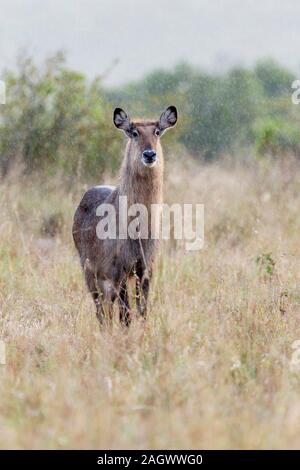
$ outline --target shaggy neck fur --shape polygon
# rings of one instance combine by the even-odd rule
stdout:
[[[163,176],[163,153],[160,144],[158,143],[156,151],[158,156],[157,164],[152,168],[145,167],[138,156],[134,156],[134,146],[132,141],[128,141],[126,148],[125,155],[121,169],[119,190],[121,195],[127,195],[128,207],[135,203],[144,204],[147,208],[151,208],[151,204],[157,204],[162,202]]]

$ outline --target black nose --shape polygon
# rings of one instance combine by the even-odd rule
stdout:
[[[152,150],[145,150],[143,153],[143,157],[146,162],[149,163],[153,163],[156,159],[156,152]]]

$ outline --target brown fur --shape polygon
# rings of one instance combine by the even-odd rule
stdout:
[[[121,168],[119,185],[115,188],[102,186],[94,187],[87,191],[80,203],[74,216],[73,233],[74,242],[79,254],[88,287],[93,297],[96,306],[98,318],[101,324],[106,317],[111,320],[113,311],[113,303],[118,297],[119,303],[120,319],[126,326],[130,324],[131,314],[128,300],[127,285],[129,278],[135,276],[136,280],[136,300],[139,313],[145,317],[147,308],[147,300],[154,258],[158,241],[150,238],[134,240],[129,238],[124,240],[119,238],[115,240],[108,239],[102,240],[97,237],[96,228],[100,218],[96,216],[96,209],[100,204],[109,203],[115,207],[118,222],[119,214],[119,196],[127,196],[128,206],[137,203],[144,204],[148,209],[148,231],[151,227],[151,204],[162,203],[163,176],[163,155],[159,136],[154,134],[159,125],[159,121],[127,121],[126,126],[122,124],[117,126],[123,129],[130,138],[126,146],[125,154]],[[141,156],[145,149],[150,149],[156,152],[158,159],[156,165],[151,168],[145,166],[142,161]],[[138,133],[138,137],[133,138],[132,133],[135,129]]]

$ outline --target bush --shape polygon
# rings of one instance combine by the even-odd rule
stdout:
[[[194,78],[191,82],[187,95],[189,107],[190,123],[182,137],[182,141],[192,153],[200,153],[207,159],[212,159],[223,153],[232,151],[234,147],[249,141],[249,131],[257,112],[258,89],[251,73],[241,69],[235,69],[223,77],[215,77],[200,75]]]
[[[0,124],[0,159],[2,171],[4,175],[15,161],[21,162],[26,173],[30,173],[38,169],[49,171],[61,170],[71,175],[81,172],[93,174],[97,171],[115,168],[120,154],[120,142],[116,137],[115,129],[112,123],[111,111],[104,96],[101,83],[98,78],[89,85],[83,75],[66,69],[63,56],[60,53],[46,62],[42,70],[38,69],[29,57],[19,61],[18,72],[7,72],[4,78],[7,84],[8,95],[7,104],[2,107],[3,111]]]
[[[265,95],[272,98],[277,97],[281,95],[290,95],[291,85],[294,79],[292,74],[287,70],[281,66],[271,59],[267,59],[258,62],[254,70],[257,79],[263,88]]]
[[[255,127],[255,144],[256,154],[259,158],[268,155],[273,157],[281,155],[292,154],[298,157],[299,156],[300,142],[300,132],[298,127],[291,122],[285,121],[279,118],[268,117],[257,121]]]

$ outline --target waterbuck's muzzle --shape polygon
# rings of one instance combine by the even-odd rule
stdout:
[[[149,167],[153,167],[155,164],[157,160],[157,155],[155,151],[150,149],[146,149],[142,154],[142,161],[145,166]]]

